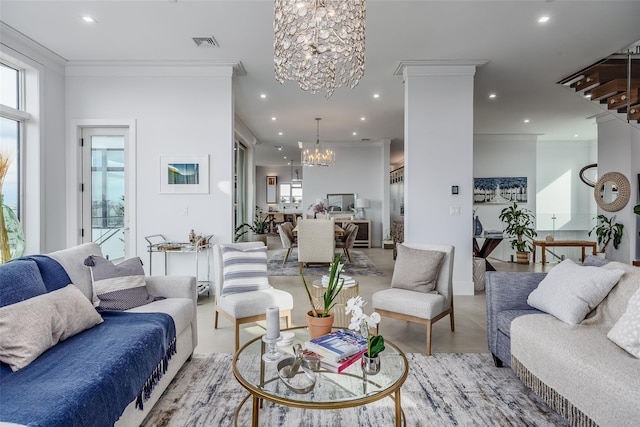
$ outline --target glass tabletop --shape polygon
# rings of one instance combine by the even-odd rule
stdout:
[[[315,372],[316,384],[311,392],[304,394],[294,392],[287,387],[277,374],[277,362],[264,362],[261,356],[268,350],[260,336],[245,345],[234,355],[233,366],[234,374],[240,383],[253,394],[269,400],[286,404],[290,406],[326,408],[346,407],[379,399],[392,393],[400,387],[406,378],[408,363],[404,353],[393,344],[385,340],[385,349],[381,354],[381,371],[374,375],[364,374],[359,363],[354,363],[340,373],[334,373],[323,368]],[[295,334],[291,345],[277,347],[284,357],[293,356],[293,345],[298,343],[302,344],[310,338],[306,327],[288,329]],[[302,368],[298,375],[304,375]]]

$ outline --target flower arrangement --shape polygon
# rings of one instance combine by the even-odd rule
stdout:
[[[335,301],[344,284],[344,280],[340,276],[343,271],[344,264],[340,262],[342,258],[342,254],[337,254],[331,263],[329,281],[323,296],[323,310],[318,312],[315,306],[303,273],[302,270],[302,266],[299,267],[299,273],[302,279],[311,307],[311,312],[314,317],[329,317],[331,309],[335,306],[336,302]]]
[[[314,219],[318,213],[323,214],[327,212],[327,208],[323,200],[317,200],[316,203],[311,204],[308,208],[308,210],[312,210],[314,217]]]
[[[375,328],[377,324],[381,321],[380,315],[374,311],[368,316],[363,312],[363,308],[366,303],[359,295],[348,300],[345,308],[346,314],[352,314],[351,322],[348,329],[359,331],[362,335],[367,337],[367,353],[368,357],[373,358],[377,357],[385,348],[384,343],[384,338],[380,335],[371,335],[371,328]]]

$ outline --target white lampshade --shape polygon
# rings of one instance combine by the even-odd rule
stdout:
[[[370,201],[367,199],[357,199],[356,202],[356,208],[368,208],[370,205]]]

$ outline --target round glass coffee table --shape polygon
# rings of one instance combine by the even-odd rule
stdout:
[[[405,381],[408,373],[408,362],[403,352],[391,342],[385,341],[385,349],[381,354],[381,371],[374,375],[364,374],[358,361],[339,373],[328,371],[323,368],[315,372],[316,384],[311,392],[304,394],[296,393],[288,388],[279,377],[276,370],[277,362],[263,362],[262,355],[267,351],[265,342],[259,337],[247,343],[235,353],[232,366],[235,377],[250,393],[240,402],[235,415],[235,426],[237,423],[239,412],[248,399],[252,398],[252,426],[257,427],[262,399],[288,406],[309,409],[339,409],[360,406],[388,397],[395,401],[395,426],[407,425],[401,406],[400,388]],[[292,346],[297,343],[302,344],[310,338],[306,326],[289,329],[295,336],[291,345],[279,347],[279,351],[285,356],[293,356]],[[297,375],[305,375],[301,369]]]

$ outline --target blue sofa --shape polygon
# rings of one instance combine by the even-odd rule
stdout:
[[[147,291],[156,301],[124,311],[95,311],[90,268],[83,263],[89,255],[102,256],[99,245],[89,243],[49,254],[26,257],[0,266],[0,329],[17,337],[33,332],[19,329],[24,325],[11,323],[17,307],[26,307],[37,313],[42,305],[42,324],[59,322],[73,324],[77,317],[91,316],[95,319],[86,330],[51,340],[53,345],[24,366],[17,367],[7,358],[22,351],[15,343],[0,339],[0,350],[7,363],[0,363],[0,424],[51,426],[137,426],[142,422],[180,368],[192,354],[197,343],[196,282],[195,277],[145,277]],[[40,330],[39,316],[31,316],[32,330]],[[51,296],[66,292],[53,306],[48,305]]]

